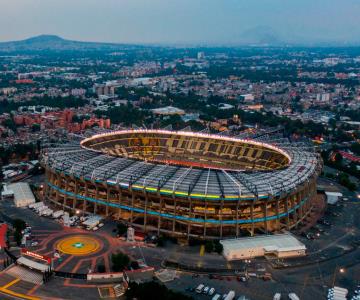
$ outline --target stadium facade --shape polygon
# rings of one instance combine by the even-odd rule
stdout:
[[[80,213],[98,214],[120,220],[146,231],[153,231],[179,237],[213,239],[240,236],[245,230],[252,235],[259,232],[277,232],[283,229],[290,230],[310,213],[316,193],[316,181],[322,166],[322,161],[311,145],[303,142],[292,142],[278,135],[266,134],[252,139],[183,131],[153,130],[138,129],[117,131],[98,134],[76,141],[45,147],[42,152],[42,161],[46,169],[46,199],[65,209]]]

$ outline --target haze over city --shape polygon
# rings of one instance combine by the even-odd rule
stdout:
[[[105,1],[87,0],[0,0],[0,41],[18,40],[42,34],[53,34],[74,40],[125,43],[156,44],[196,44],[219,45],[263,44],[340,45],[352,45],[360,43],[360,28],[359,23],[360,1],[356,0],[228,0],[221,1],[213,0],[109,0]]]

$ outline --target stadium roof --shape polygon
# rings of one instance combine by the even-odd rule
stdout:
[[[189,167],[174,165],[154,163],[123,157],[117,157],[82,148],[79,141],[70,142],[66,144],[51,145],[44,150],[43,162],[56,171],[95,182],[105,182],[109,185],[118,186],[126,189],[130,187],[135,190],[185,197],[199,198],[209,200],[216,200],[220,199],[228,200],[266,198],[279,195],[283,193],[287,193],[308,180],[318,169],[320,159],[311,146],[305,142],[291,142],[287,139],[274,135],[263,135],[253,138],[250,142],[263,142],[283,150],[291,157],[291,164],[286,168],[268,171],[236,171],[206,168]],[[235,140],[238,137],[230,137]]]

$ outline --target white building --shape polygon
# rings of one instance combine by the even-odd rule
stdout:
[[[185,111],[181,109],[175,107],[169,106],[160,108],[152,109],[152,112],[157,115],[184,115],[185,113]]]
[[[337,192],[333,192],[325,191],[325,192],[327,199],[327,203],[332,205],[336,203],[339,199],[339,198],[343,196],[342,193]]]
[[[252,102],[256,99],[255,98],[253,94],[243,94],[239,96],[240,100],[242,100],[246,102]]]
[[[205,53],[203,52],[198,52],[197,54],[197,58],[198,60],[202,60],[205,59]]]
[[[2,193],[2,197],[7,196],[8,198],[11,193],[13,194],[14,203],[16,207],[24,207],[36,202],[35,198],[28,183],[24,182],[20,182],[16,183],[10,184],[8,186],[4,187],[4,189]]]
[[[265,235],[261,235],[253,237],[249,237],[225,240],[221,240],[220,242],[223,246],[223,255],[228,260],[237,260],[246,259],[268,255],[274,256],[280,258],[302,256],[306,255],[306,246],[295,238],[291,233],[285,233],[287,234]]]
[[[316,100],[319,102],[329,102],[330,100],[330,93],[318,93],[316,96]]]

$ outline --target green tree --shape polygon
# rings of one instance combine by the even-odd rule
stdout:
[[[194,298],[188,296],[181,293],[170,290],[165,286],[154,281],[148,282],[139,284],[131,282],[128,289],[125,293],[126,299],[130,300],[134,299],[143,300],[155,299],[168,300],[190,300]]]
[[[22,231],[26,228],[26,224],[24,220],[20,219],[17,219],[13,220],[12,224],[15,231],[14,234],[14,238],[18,246],[21,244],[22,236]]]
[[[218,253],[218,254],[222,254],[223,250],[223,245],[218,241],[216,241],[214,247],[214,251]]]
[[[38,124],[33,124],[31,129],[33,133],[34,132],[39,132],[40,130],[40,125]]]
[[[104,265],[102,264],[101,264],[97,266],[97,272],[100,273],[105,273],[106,271],[106,269]]]
[[[127,232],[127,226],[121,223],[118,223],[117,226],[117,231],[119,235],[122,235]]]
[[[112,254],[111,258],[113,271],[118,272],[123,270],[129,265],[130,261],[129,257],[126,254],[119,252],[118,253]]]
[[[205,246],[205,251],[209,253],[210,253],[214,251],[214,243],[211,241],[206,241]]]

